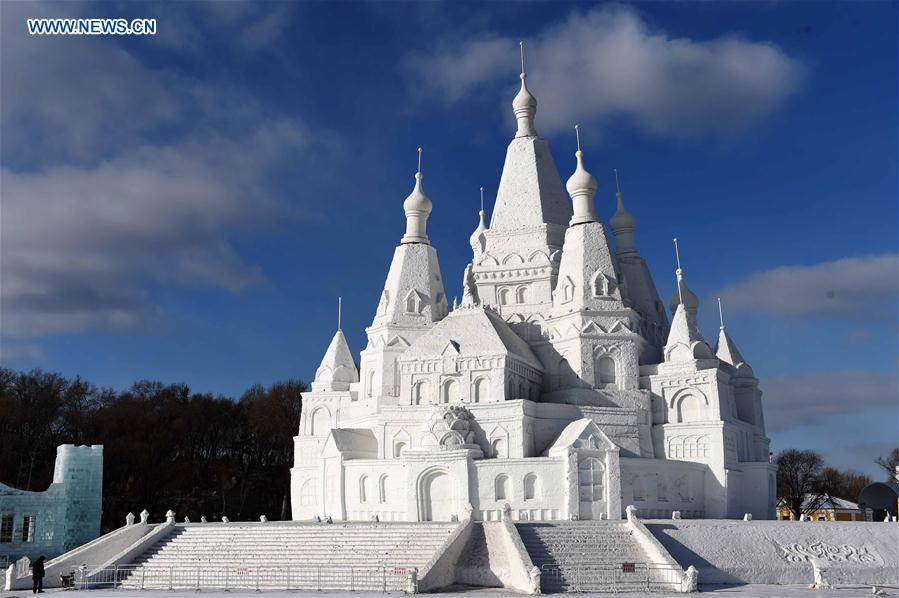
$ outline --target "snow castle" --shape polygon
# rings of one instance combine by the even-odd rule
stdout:
[[[489,228],[482,212],[470,240],[473,256],[463,275],[463,301],[449,309],[436,249],[426,234],[432,203],[424,191],[420,165],[411,194],[403,202],[407,227],[394,253],[358,366],[339,325],[304,400],[291,477],[293,519],[408,521],[499,520],[506,504],[514,521],[621,519],[629,503],[644,517],[729,518],[773,519],[775,506],[775,468],[770,461],[758,380],[722,324],[714,351],[697,328],[698,297],[687,288],[683,269],[676,269],[677,289],[668,305],[673,315],[670,322],[635,240],[636,220],[617,191],[617,210],[605,224],[593,207],[598,182],[586,169],[583,151],[576,151],[576,167],[564,189],[547,143],[535,130],[536,102],[521,72],[521,88],[512,103],[518,129],[508,148]]]

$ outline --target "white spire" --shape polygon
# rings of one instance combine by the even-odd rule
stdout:
[[[536,113],[537,101],[527,88],[526,83],[526,75],[524,63],[524,47],[523,40],[520,44],[521,70],[520,76],[521,82],[521,87],[513,102],[513,110],[518,124],[516,137],[528,137],[537,135],[534,125],[534,118]]]
[[[610,226],[616,238],[616,253],[621,254],[636,253],[634,234],[636,225],[636,221],[632,214],[624,207],[622,194],[620,184],[618,169],[613,169],[616,185],[617,208],[610,220]]]
[[[470,245],[475,253],[483,252],[485,244],[486,239],[484,234],[487,229],[485,223],[484,200],[484,188],[480,186],[480,200],[479,223],[477,227],[470,237]]]
[[[342,306],[342,298],[338,297],[338,318],[337,329],[316,372],[312,390],[327,391],[343,391],[348,389],[351,384],[359,381],[358,372],[346,339],[341,328]]]
[[[569,224],[573,225],[598,221],[594,206],[594,199],[597,188],[597,180],[583,167],[583,153],[580,146],[579,125],[575,125],[577,144],[576,158],[577,162],[575,171],[568,180],[566,186],[568,192],[572,199],[573,205],[573,215]]]
[[[413,190],[403,203],[407,221],[406,234],[401,238],[401,243],[419,243],[430,244],[426,232],[427,219],[432,210],[432,202],[424,193],[422,187],[422,175],[421,170],[422,148],[418,147],[418,169],[415,176],[415,185]]]
[[[718,297],[720,328],[717,343],[715,349],[715,355],[719,360],[732,366],[735,368],[737,377],[754,377],[754,373],[752,369],[745,361],[743,357],[725,328],[721,298]]]

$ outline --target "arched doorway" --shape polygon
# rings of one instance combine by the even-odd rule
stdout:
[[[442,470],[433,470],[424,474],[419,485],[420,520],[425,521],[450,521],[454,512],[454,491],[452,477],[446,472]]]

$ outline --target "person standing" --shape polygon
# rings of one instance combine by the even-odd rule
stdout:
[[[44,564],[45,560],[45,556],[41,555],[34,563],[32,568],[33,586],[33,593],[43,593],[43,579],[45,575],[45,569]]]

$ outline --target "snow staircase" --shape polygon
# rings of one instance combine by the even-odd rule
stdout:
[[[672,582],[679,581],[682,572],[669,569],[666,565],[651,563],[625,521],[589,521],[520,523],[516,525],[522,540],[535,566],[541,569],[541,586],[544,593],[573,591],[584,592],[644,592],[656,590],[670,590]]]
[[[177,524],[172,532],[137,559],[122,587],[139,588],[208,588],[360,590],[405,590],[413,570],[421,571],[446,544],[460,523],[426,523],[376,522],[342,523],[268,522],[264,523],[233,523]]]

